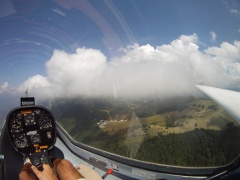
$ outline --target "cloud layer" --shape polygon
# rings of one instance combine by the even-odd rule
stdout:
[[[196,34],[188,36],[183,35],[170,43],[155,47],[148,45],[141,45],[135,44],[122,49],[124,55],[107,60],[107,58],[101,51],[94,49],[78,48],[74,54],[69,54],[65,51],[55,50],[51,58],[45,63],[47,76],[35,75],[24,82],[18,89],[20,92],[24,92],[27,86],[31,95],[41,98],[49,98],[86,96],[93,97],[99,96],[122,97],[134,97],[138,98],[148,96],[160,96],[159,97],[183,94],[192,94],[195,90],[195,84],[202,84],[220,87],[230,87],[239,85],[240,75],[240,42],[236,41],[232,44],[226,42],[222,43],[220,47],[210,47],[203,51],[200,51],[198,45],[199,40]]]

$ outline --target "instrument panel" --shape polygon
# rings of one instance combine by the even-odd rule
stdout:
[[[16,150],[24,154],[27,154],[39,152],[50,149],[54,146],[56,139],[56,133],[55,120],[53,116],[50,111],[46,108],[39,106],[30,106],[25,107],[20,107],[16,108],[9,112],[7,119],[8,133],[11,141]]]

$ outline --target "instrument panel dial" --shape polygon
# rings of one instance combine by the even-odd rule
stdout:
[[[41,129],[45,129],[53,127],[52,126],[52,120],[50,116],[46,114],[42,114],[39,119],[40,130]]]
[[[25,148],[27,146],[28,142],[26,136],[23,134],[18,134],[14,136],[14,144],[15,144],[17,148]]]
[[[20,119],[17,117],[13,117],[10,121],[10,125],[12,133],[13,132],[19,132],[22,128],[22,123],[21,119]]]

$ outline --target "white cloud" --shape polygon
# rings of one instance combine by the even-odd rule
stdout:
[[[215,32],[212,31],[208,34],[210,34],[210,37],[211,41],[215,42],[216,41],[217,35],[216,36]]]
[[[222,61],[227,63],[230,62],[240,62],[240,56],[239,58],[240,52],[240,41],[236,41],[232,44],[231,44],[227,42],[223,42],[220,46],[221,47],[210,47],[204,51],[206,52],[206,53],[211,55],[218,59],[218,61]]]
[[[240,4],[239,0],[234,0],[228,1],[230,0],[224,0],[223,2],[230,13],[234,15],[239,15],[240,13],[240,9],[239,11]]]
[[[227,74],[227,76],[233,79],[238,79],[239,81],[240,73],[239,69],[240,57],[240,41],[236,41],[232,44],[226,42],[222,43],[220,47],[211,47],[205,50],[205,51],[207,54],[212,56],[212,59],[221,64],[225,71],[223,72]]]
[[[55,50],[50,60],[46,63],[46,67],[48,76],[44,77],[40,75],[33,76],[23,83],[19,88],[20,91],[22,91],[28,87],[29,91],[40,96],[42,95],[47,97],[50,96],[54,97],[67,96],[72,96],[87,95],[91,93],[95,94],[100,86],[97,85],[100,83],[101,77],[104,73],[102,72],[107,64],[106,58],[100,51],[92,49],[78,48],[75,54],[67,54],[65,51]]]
[[[30,92],[39,98],[42,97],[65,97],[90,96],[132,97],[159,96],[159,97],[170,96],[180,94],[191,94],[195,89],[195,84],[201,83],[214,86],[222,87],[239,85],[240,77],[240,42],[237,41],[232,44],[226,42],[222,43],[220,47],[209,47],[203,52],[198,49],[198,36],[195,34],[189,36],[183,35],[170,43],[155,47],[148,44],[142,46],[135,44],[122,49],[123,55],[107,61],[106,57],[101,51],[94,49],[78,48],[74,54],[69,54],[63,51],[55,50],[51,58],[46,64],[46,68],[47,76],[45,77],[38,75],[32,77],[25,81],[19,88],[23,93],[28,86]]]
[[[8,82],[4,82],[1,86],[0,84],[0,93],[4,92],[5,90],[6,92],[9,86]]]
[[[240,14],[240,11],[236,9],[232,8],[231,10],[230,8],[230,13],[238,15]]]

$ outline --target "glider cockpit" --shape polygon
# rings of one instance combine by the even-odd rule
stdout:
[[[14,109],[9,113],[6,120],[8,133],[10,139],[12,144],[16,151],[20,152],[24,156],[28,156],[33,164],[41,169],[41,163],[50,163],[47,151],[53,147],[55,143],[56,139],[56,128],[55,121],[53,116],[49,110],[43,107],[37,106],[23,106]]]
[[[240,161],[239,157],[230,163],[224,166],[212,167],[184,167],[156,164],[132,159],[91,147],[82,143],[76,142],[61,126],[55,119],[50,110],[42,106],[35,105],[34,100],[26,98],[21,100],[21,104],[22,106],[15,108],[8,113],[4,127],[2,131],[0,142],[0,154],[5,156],[0,162],[0,168],[2,172],[0,175],[0,179],[18,179],[18,175],[24,162],[23,157],[28,156],[33,165],[37,166],[40,171],[43,163],[47,163],[51,165],[51,159],[58,158],[64,158],[70,160],[74,166],[78,166],[80,164],[86,165],[94,169],[100,178],[105,178],[109,169],[113,173],[105,179],[117,180],[124,179],[210,179],[234,179],[239,178],[240,166],[239,167]],[[198,86],[200,89],[216,102],[233,117],[239,117],[238,111],[233,111],[238,105],[240,94],[236,92],[214,88],[201,86]],[[221,101],[217,101],[217,97],[221,97]]]
[[[90,168],[82,163],[83,161],[80,160],[69,151],[67,146],[61,141],[59,135],[58,137],[57,128],[58,126],[53,115],[50,110],[42,106],[35,105],[35,101],[33,97],[27,98],[21,98],[21,106],[13,109],[8,113],[1,136],[0,141],[0,153],[3,158],[0,161],[0,168],[2,173],[0,173],[0,179],[18,179],[18,176],[26,160],[28,161],[30,160],[33,165],[37,167],[39,171],[43,171],[43,164],[48,164],[53,168],[53,160],[57,158],[63,159],[65,158],[71,161],[76,168],[77,164],[88,176],[95,180],[100,179],[102,177]],[[79,173],[84,174],[84,172]]]

